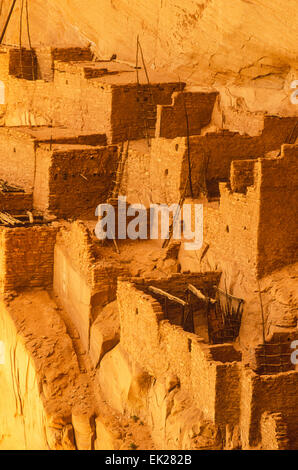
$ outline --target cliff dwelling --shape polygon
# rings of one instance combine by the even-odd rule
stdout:
[[[103,450],[107,451],[286,450],[298,450],[298,213],[298,96],[292,85],[298,78],[297,45],[294,40],[298,27],[295,0],[272,0],[270,9],[260,1],[235,0],[233,9],[225,0],[202,1],[160,0],[90,1],[83,13],[80,1],[3,0],[0,7],[0,450]],[[277,21],[286,16],[288,26]],[[265,25],[258,18],[263,14]]]

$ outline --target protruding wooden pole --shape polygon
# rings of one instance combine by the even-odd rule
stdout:
[[[17,0],[13,0],[12,6],[11,7],[6,21],[0,38],[0,44],[2,44],[7,28],[12,14]]]

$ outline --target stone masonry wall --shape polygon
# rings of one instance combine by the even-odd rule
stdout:
[[[285,265],[294,263],[297,258],[297,219],[295,212],[297,193],[297,145],[291,146],[287,145],[282,148],[282,155],[278,158],[264,158],[252,161],[248,168],[247,161],[235,161],[232,167],[232,190],[229,184],[220,183],[220,202],[217,207],[213,204],[204,204],[204,241],[217,264],[221,268],[232,263],[236,264],[239,271],[255,280]]]
[[[33,139],[28,136],[23,136],[20,138],[16,135],[6,135],[1,131],[0,146],[0,178],[12,184],[19,186],[29,192],[32,192],[34,184],[35,152]],[[7,163],[9,158],[9,166]]]
[[[242,398],[241,411],[241,419],[242,439],[244,448],[260,446],[261,440],[261,420],[263,413],[267,412],[274,413],[281,413],[288,430],[289,445],[291,449],[297,449],[297,443],[298,429],[297,396],[298,375],[297,371],[292,371],[273,375],[259,376],[248,370],[244,370],[242,376],[242,389],[241,394]]]
[[[190,146],[191,174],[194,197],[199,197],[202,190],[207,189],[210,196],[219,197],[218,182],[229,181],[231,163],[235,160],[252,160],[264,156],[268,151],[278,150],[291,134],[297,120],[296,118],[281,118],[268,116],[265,120],[263,132],[259,136],[251,137],[247,135],[243,135],[225,130],[217,132],[212,132],[202,135],[190,137]],[[186,137],[178,137],[174,139],[155,139],[152,144],[149,168],[151,177],[150,181],[155,202],[164,202],[169,203],[178,202],[184,190],[189,177],[188,147]],[[164,184],[160,185],[161,180]]]
[[[112,86],[112,93],[111,128],[112,133],[111,138],[112,143],[128,140],[136,140],[145,138],[145,126],[155,125],[157,114],[157,104],[166,105],[171,103],[172,94],[180,88],[180,83],[165,83],[155,84],[149,86],[132,84],[124,86]],[[146,116],[148,118],[146,123]]]
[[[150,114],[151,122],[156,118],[156,104],[171,104],[171,94],[182,86],[178,83],[154,84],[150,86],[133,83],[119,85],[111,83],[106,84],[99,78],[93,78],[86,75],[84,67],[75,62],[55,61],[54,82],[50,81],[48,76],[43,79],[30,82],[7,75],[4,67],[3,76],[7,81],[7,105],[4,119],[6,125],[61,125],[69,128],[102,133],[107,135],[109,143],[116,143],[124,141],[144,138],[144,130],[145,126],[144,115]],[[128,82],[132,81],[129,76]],[[151,102],[153,97],[153,107]]]
[[[33,207],[33,197],[32,193],[25,193],[13,192],[15,193],[7,192],[0,192],[0,211],[7,211],[14,214],[14,215],[25,211],[31,211]]]
[[[288,430],[281,413],[269,413],[267,412],[263,414],[261,421],[262,447],[262,449],[269,450],[288,450],[289,448]]]
[[[53,148],[47,145],[43,145],[37,149],[36,160],[36,175],[34,193],[34,208],[42,210],[48,210],[56,215],[60,217],[66,217],[78,216],[89,211],[94,216],[96,208],[99,204],[105,202],[113,185],[113,175],[116,169],[117,155],[118,149],[114,146],[96,148],[83,146],[70,146],[66,145]]]
[[[106,136],[102,134],[87,134],[72,130],[68,131],[60,128],[36,127],[29,128],[30,127],[0,127],[0,178],[5,180],[9,183],[17,185],[28,191],[32,191],[34,184],[36,168],[36,149],[41,143],[81,145],[102,146],[106,145]],[[10,165],[6,165],[9,158]]]
[[[111,136],[111,124],[110,124],[112,105],[112,89],[108,86],[103,86],[98,80],[86,80],[83,73],[76,69],[72,70],[64,62],[55,62],[55,75],[53,85],[54,87],[53,92],[55,99],[55,107],[50,106],[49,109],[52,110],[52,118],[55,125],[61,125],[72,128],[104,133],[109,137]]]
[[[79,333],[84,346],[87,351],[89,347],[90,329],[92,324],[96,317],[93,312],[102,306],[115,300],[116,296],[116,291],[117,279],[119,275],[126,275],[125,271],[113,266],[112,262],[101,260],[97,255],[96,249],[93,244],[90,232],[82,222],[74,222],[59,232],[55,249],[54,278],[54,290],[63,306],[71,317]]]
[[[1,270],[0,289],[2,293],[20,289],[38,287],[47,287],[52,285],[53,275],[54,251],[54,246],[56,238],[57,227],[44,225],[24,228],[1,228]]]
[[[239,421],[240,397],[239,374],[239,367],[234,355],[231,356],[231,351],[226,351],[226,364],[212,359],[212,346],[204,345],[196,335],[184,331],[181,327],[171,324],[164,319],[164,314],[159,302],[138,289],[141,285],[141,281],[134,278],[133,282],[122,280],[118,281],[118,303],[120,316],[121,336],[120,343],[129,354],[130,358],[155,378],[161,377],[165,374],[176,376],[184,390],[188,391],[193,398],[195,406],[202,410],[206,418],[218,424],[230,423],[234,424]],[[155,279],[155,284],[162,289],[166,282],[179,292],[183,283],[191,282],[198,286],[202,287],[208,278],[204,275],[177,275],[160,284]],[[224,396],[223,390],[231,390],[228,401]],[[146,281],[146,285],[154,284],[153,280]],[[222,345],[223,349],[229,345]]]
[[[217,95],[216,91],[212,93],[202,92],[191,92],[186,90],[185,92],[175,92],[172,96],[172,105],[158,105],[157,110],[157,114],[156,137],[171,139],[178,137],[190,135],[197,135],[201,133],[202,128],[206,126],[210,123],[215,102]]]
[[[275,159],[262,159],[259,164],[260,166],[259,171],[261,176],[260,187],[260,221],[258,237],[258,247],[259,257],[258,262],[260,275],[265,275],[286,265],[297,262],[298,246],[298,234],[297,209],[298,183],[298,145],[283,145],[281,158]]]

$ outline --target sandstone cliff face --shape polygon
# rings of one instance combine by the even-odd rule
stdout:
[[[91,42],[97,55],[101,57],[110,57],[114,53],[122,60],[135,63],[137,34],[139,35],[149,69],[171,69],[182,80],[195,83],[229,87],[227,98],[234,107],[241,106],[238,99],[245,98],[245,105],[252,110],[260,110],[294,112],[289,97],[291,92],[289,85],[292,80],[297,79],[297,35],[298,13],[296,0],[273,0],[270,4],[265,0],[151,0],[90,0],[83,2],[79,0],[31,0],[29,4],[30,26],[32,45],[83,45]],[[20,5],[17,5],[5,38],[5,42],[19,44],[19,29]],[[10,2],[5,0],[2,15],[2,25]],[[24,11],[23,44],[28,43],[25,25],[25,13]],[[235,85],[243,87],[241,91],[233,89]]]
[[[158,104],[160,130],[149,151],[143,141],[127,145],[128,162],[123,193],[140,201],[140,196],[156,202],[180,199],[182,181],[190,176],[185,169],[187,151],[197,166],[191,167],[199,189],[208,182],[217,184],[203,221],[209,238],[201,253],[186,254],[177,246],[165,252],[158,246],[129,243],[117,255],[107,246],[94,246],[92,238],[95,222],[88,222],[91,232],[82,224],[61,230],[55,252],[55,260],[46,258],[48,265],[54,268],[54,294],[38,288],[51,285],[51,272],[34,283],[27,279],[20,285],[14,273],[36,265],[19,248],[16,271],[11,260],[3,278],[4,290],[28,286],[31,290],[9,296],[0,305],[0,339],[5,345],[6,360],[0,369],[0,394],[8,399],[0,404],[0,448],[38,449],[153,449],[156,444],[166,449],[256,448],[279,448],[281,435],[287,437],[287,425],[292,442],[281,444],[296,448],[297,420],[295,401],[298,380],[296,371],[286,369],[268,379],[253,375],[263,350],[259,347],[253,370],[245,367],[265,336],[286,333],[288,343],[297,325],[296,266],[261,279],[260,285],[246,274],[263,276],[291,261],[292,244],[285,242],[290,231],[296,231],[291,209],[296,187],[294,163],[283,164],[281,144],[290,141],[296,166],[296,119],[263,116],[265,112],[297,116],[298,109],[290,100],[292,80],[297,79],[297,24],[296,1],[265,0],[60,0],[28,0],[31,43],[35,47],[91,45],[95,58],[104,59],[116,55],[120,63],[110,63],[106,75],[114,75],[113,67],[125,67],[129,76],[135,61],[138,34],[151,80],[161,74],[162,80],[175,82],[170,94]],[[55,80],[21,80],[15,75],[7,79],[7,103],[1,123],[5,126],[38,125],[81,127],[80,132],[108,132],[112,128],[111,143],[124,141],[122,124],[129,128],[126,108],[122,120],[120,95],[112,95],[110,108],[87,83],[96,69],[91,56],[89,76],[75,81],[84,72],[71,61],[56,62]],[[224,273],[221,287],[246,300],[239,340],[234,348],[205,349],[201,344],[207,336],[204,328],[191,338],[188,331],[164,318],[164,313],[153,297],[144,301],[143,290],[120,285],[116,298],[117,276],[137,276],[142,283],[160,281],[167,290],[167,276],[176,273],[220,270]],[[42,195],[38,184],[48,171],[37,165],[47,148],[33,152],[33,137],[24,155],[23,136],[17,144],[3,138],[2,172],[16,157],[23,166],[13,165],[9,178],[15,182],[28,170],[34,180],[34,205]],[[69,176],[82,178],[87,195],[86,158],[75,167],[71,149],[65,156],[65,173],[56,158],[53,167],[53,181],[60,175],[64,189]],[[186,82],[184,98],[197,127],[186,143],[185,111],[177,91],[171,105],[171,92],[181,88],[180,80]],[[4,43],[19,45],[21,0],[18,0]],[[66,196],[61,199],[61,187],[52,185],[53,196],[57,197],[56,212],[65,204]],[[4,22],[11,2],[7,0],[0,4],[0,27]],[[25,9],[23,13],[22,46],[28,46]],[[135,88],[136,75],[132,72],[127,83]],[[231,173],[231,187],[224,183],[230,176],[230,165],[237,161]],[[110,175],[111,166],[109,157],[103,175]],[[93,103],[105,110],[100,117]],[[217,188],[222,189],[219,210]],[[113,103],[119,107],[115,121]],[[134,139],[140,139],[139,129],[137,125]],[[53,130],[51,126],[50,139],[52,152]],[[193,112],[200,107],[200,116]],[[255,190],[260,181],[260,193]],[[238,348],[243,354],[241,363]],[[259,290],[263,298],[261,308]]]
[[[171,70],[177,78],[198,85],[212,85],[221,90],[226,105],[238,110],[263,111],[274,113],[295,114],[296,108],[290,101],[290,83],[297,78],[297,36],[298,12],[296,0],[275,0],[268,5],[267,0],[150,0],[90,0],[82,2],[78,0],[30,0],[29,5],[30,33],[33,46],[59,46],[92,44],[96,55],[102,58],[109,58],[115,53],[120,60],[135,63],[137,34],[139,36],[150,71],[164,69],[167,73]],[[19,44],[20,6],[18,1],[3,42],[9,44]],[[24,9],[22,45],[28,44],[25,10]],[[11,2],[5,0],[1,15],[3,25]]]

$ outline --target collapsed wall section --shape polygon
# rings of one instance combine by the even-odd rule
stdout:
[[[195,406],[203,412],[206,418],[219,425],[229,424],[234,425],[239,422],[240,391],[239,366],[236,358],[230,345],[208,346],[196,335],[185,331],[179,326],[171,324],[165,317],[161,304],[143,291],[142,281],[135,279],[128,281],[121,279],[118,283],[117,295],[120,318],[120,344],[128,353],[131,360],[153,377],[160,378],[164,376],[176,378],[183,390],[189,394]],[[146,285],[156,285],[160,288],[167,286],[178,292],[190,282],[198,288],[206,289],[206,285],[213,285],[219,277],[213,273],[191,275],[177,275],[162,281],[146,280]],[[231,387],[231,392],[228,400],[223,394],[227,387]],[[221,353],[226,359],[225,363],[220,361]],[[218,352],[212,352],[215,347]]]
[[[156,138],[152,143],[149,167],[150,175],[150,181],[154,202],[178,202],[187,189],[187,195],[191,195],[187,186],[190,174],[191,175],[193,194],[195,198],[205,195],[210,199],[219,197],[219,182],[229,182],[231,163],[236,160],[251,160],[263,157],[270,151],[277,150],[292,136],[298,118],[281,118],[273,116],[266,116],[264,120],[264,127],[261,134],[253,137],[226,130],[220,130],[216,132],[208,132],[203,135],[190,136],[188,145],[188,137],[177,137],[173,139]],[[164,185],[160,186],[159,181],[164,181]],[[180,180],[178,184],[176,179]]]
[[[259,445],[261,440],[261,420],[262,416],[265,412],[276,413],[280,413],[287,427],[287,432],[289,440],[289,445],[291,449],[297,449],[297,424],[298,420],[297,409],[297,387],[298,375],[297,371],[292,371],[274,375],[264,376],[258,376],[251,371],[244,369],[242,375],[242,389],[241,394],[242,398],[241,407],[241,425],[243,444],[244,448],[255,447]]]
[[[212,257],[221,268],[225,271],[231,263],[237,265],[237,270],[254,279],[262,277],[281,267],[295,262],[297,250],[297,219],[295,212],[297,193],[297,145],[285,145],[282,149],[281,157],[275,158],[262,158],[254,160],[233,161],[231,169],[231,183],[220,183],[220,202],[218,206],[208,203],[204,204],[204,247],[213,253]]]
[[[191,91],[185,89],[184,91],[172,93],[172,105],[157,105],[156,138],[162,138],[173,139],[177,137],[199,135],[204,127],[210,123],[216,99],[218,95],[217,92]]]
[[[98,255],[89,230],[82,222],[76,222],[61,230],[60,230],[55,248],[54,277],[54,290],[60,302],[71,317],[79,333],[82,343],[87,351],[89,349],[90,333],[91,326],[96,319],[98,311],[105,305],[115,300],[116,296],[117,276],[126,274],[125,270],[118,265],[108,261],[102,260]]]
[[[169,104],[173,93],[185,85],[171,82],[169,83],[153,83],[149,85],[139,84],[131,84],[120,86],[113,85],[112,90],[111,130],[112,131],[111,142],[120,142],[128,140],[137,140],[146,138],[146,134],[154,131],[157,117],[157,105]]]

